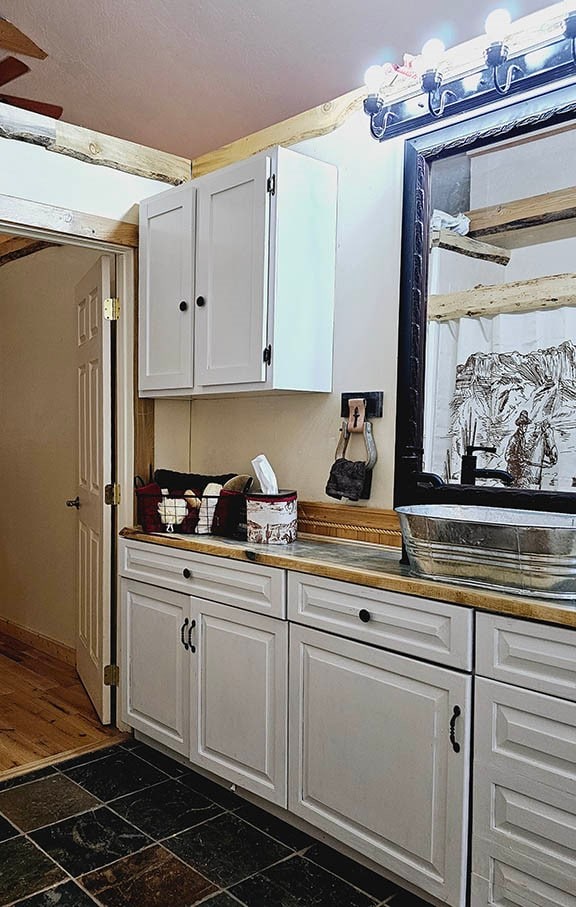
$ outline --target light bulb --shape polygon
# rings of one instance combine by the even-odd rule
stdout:
[[[445,45],[439,38],[434,38],[427,41],[422,48],[421,55],[423,65],[425,69],[436,69],[445,52]]]
[[[488,16],[485,22],[485,30],[487,35],[491,42],[495,43],[504,41],[508,34],[512,20],[509,11],[503,8],[499,8],[491,12]]]
[[[366,86],[371,94],[377,94],[384,80],[383,66],[377,65],[371,65],[366,71],[364,75],[364,81]]]

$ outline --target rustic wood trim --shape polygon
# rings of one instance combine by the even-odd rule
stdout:
[[[40,651],[52,656],[69,665],[76,666],[76,653],[75,649],[27,628],[23,627],[4,618],[0,618],[0,632]]]
[[[559,221],[576,218],[576,187],[570,187],[539,195],[486,207],[468,212],[470,220],[470,237],[492,236],[515,230],[555,223]]]
[[[469,290],[442,295],[433,295],[428,298],[427,319],[441,322],[463,317],[476,317],[491,316],[508,313],[523,313],[576,304],[576,274],[564,274],[491,286],[478,286]]]
[[[12,228],[16,226],[42,230],[67,236],[85,238],[131,248],[138,247],[138,226],[124,221],[118,221],[69,209],[62,208],[5,195],[0,195],[0,221]]]
[[[358,507],[353,505],[298,501],[298,532],[318,536],[367,542],[401,548],[402,542],[399,519],[393,510]]]
[[[243,160],[277,145],[289,146],[305,140],[331,133],[344,123],[352,114],[361,109],[366,92],[366,88],[359,88],[325,103],[238,140],[192,160],[192,178],[200,176],[235,162]]]
[[[56,246],[58,244],[47,242],[20,238],[18,239],[14,238],[8,242],[0,243],[0,267],[11,262],[35,253],[44,249]]]
[[[47,150],[89,163],[108,167],[143,177],[177,185],[191,179],[191,161],[181,157],[53,119],[22,109],[0,103],[0,137],[42,146]]]
[[[130,739],[132,735],[118,730],[111,730],[107,737],[98,743],[88,743],[53,756],[49,756],[17,767],[0,772],[0,782],[15,778],[39,769],[64,762],[71,758],[108,748],[113,745],[121,743]]]
[[[47,58],[48,54],[37,45],[25,34],[13,24],[4,18],[0,16],[0,47],[11,52],[43,60]]]
[[[505,266],[509,263],[511,256],[511,251],[497,246],[476,240],[468,236],[461,236],[446,229],[432,230],[431,239],[431,247],[455,252],[470,258],[484,260]]]

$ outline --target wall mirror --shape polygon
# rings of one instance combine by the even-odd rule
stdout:
[[[576,86],[568,86],[406,141],[395,494],[395,505],[422,502],[469,503],[571,512],[576,510]]]

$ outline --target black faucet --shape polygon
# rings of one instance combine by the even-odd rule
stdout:
[[[500,481],[504,485],[509,486],[513,484],[514,480],[511,474],[504,470],[479,468],[477,466],[477,461],[476,452],[496,453],[496,447],[470,446],[466,446],[466,454],[461,457],[461,473],[460,484],[465,485],[475,485],[478,478],[493,479]]]
[[[406,448],[412,452],[403,456],[402,459],[407,469],[412,483],[418,486],[440,487],[445,484],[444,480],[437,474],[429,472],[424,472],[419,469],[421,462],[421,456],[424,452],[423,449]]]

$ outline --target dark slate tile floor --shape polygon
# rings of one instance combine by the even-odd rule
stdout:
[[[133,740],[0,783],[0,907],[87,907],[96,903],[105,907],[309,907],[427,907],[426,903],[298,830],[142,743]]]

